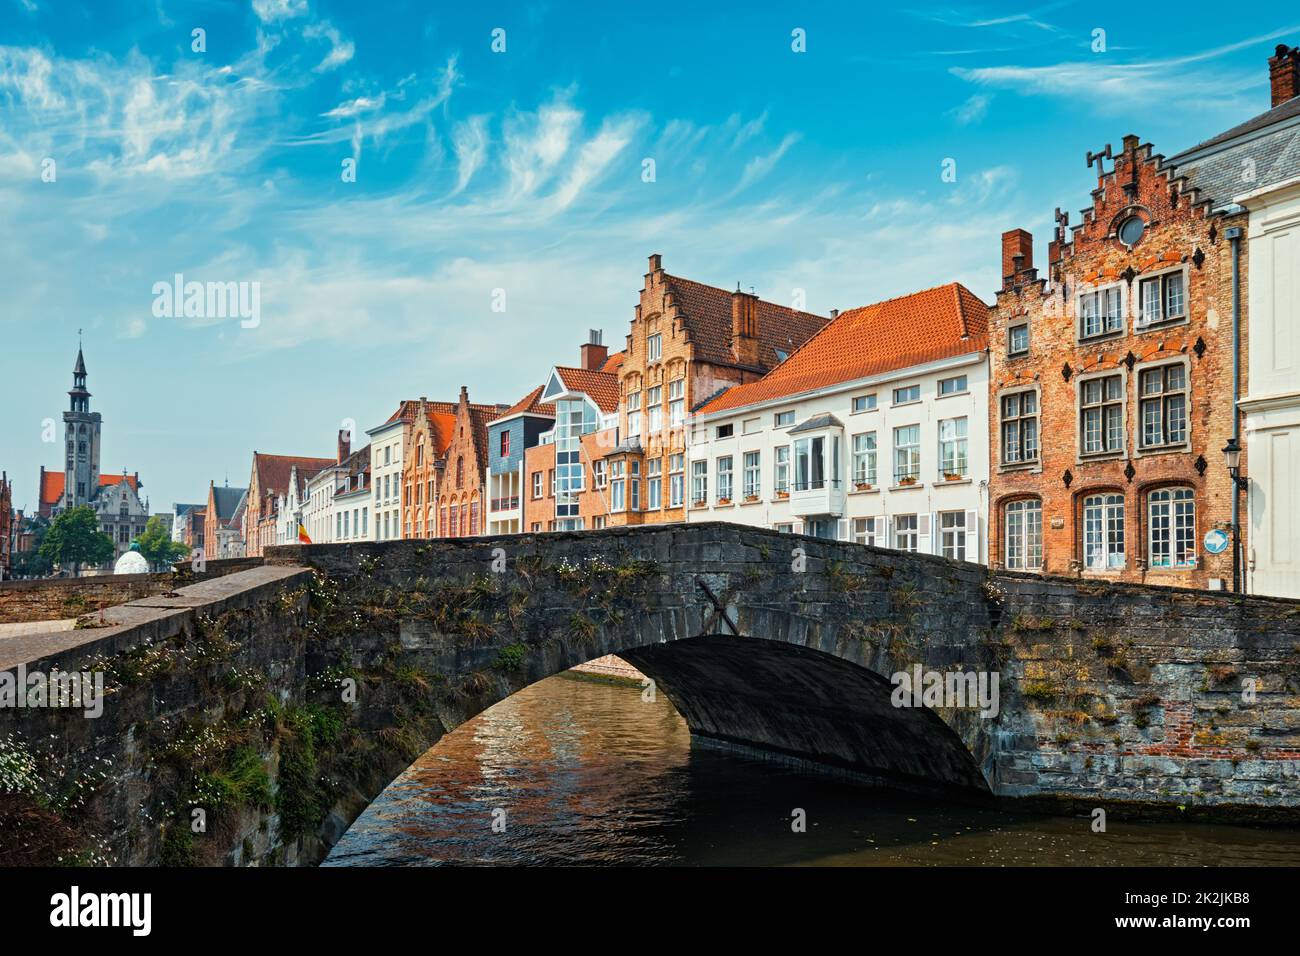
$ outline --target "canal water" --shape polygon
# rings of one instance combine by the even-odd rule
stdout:
[[[1300,865],[1300,830],[1221,825],[1111,822],[1105,835],[1091,832],[1090,819],[1042,816],[942,803],[861,787],[692,744],[685,722],[663,696],[645,702],[639,688],[562,675],[534,684],[450,733],[403,774],[355,823],[324,863],[329,866],[470,864],[939,866],[946,865]],[[807,815],[804,833],[792,827],[796,809]]]

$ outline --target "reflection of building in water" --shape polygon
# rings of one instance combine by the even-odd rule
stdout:
[[[640,681],[644,679],[644,675],[629,663],[618,656],[612,655],[606,655],[576,666],[571,670],[597,675],[626,678],[631,680]]]

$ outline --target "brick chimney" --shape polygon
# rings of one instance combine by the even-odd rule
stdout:
[[[1003,288],[1007,289],[1017,284],[1017,276],[1033,269],[1032,252],[1032,235],[1024,229],[1014,229],[1002,233],[1002,268]]]
[[[608,358],[608,348],[603,345],[603,334],[601,330],[590,329],[588,342],[583,344],[580,349],[580,367],[587,370],[599,370]]]
[[[648,270],[650,274],[662,272],[662,259],[661,254],[655,253],[648,256]]]
[[[736,292],[732,293],[732,331],[731,342],[733,357],[738,365],[756,367],[760,366],[759,353],[759,331],[757,311],[758,297],[752,293],[742,293],[738,285]]]
[[[348,429],[340,429],[338,432],[337,447],[337,463],[341,464],[350,455],[350,441],[351,437]]]
[[[1269,59],[1271,94],[1271,107],[1276,107],[1300,95],[1300,47],[1288,47],[1284,44],[1279,44],[1275,49],[1275,55]]]

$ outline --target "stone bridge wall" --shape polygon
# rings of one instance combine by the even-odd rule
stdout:
[[[989,573],[980,566],[719,524],[487,538],[271,548],[265,566],[105,611],[108,627],[0,642],[0,671],[103,670],[111,692],[101,718],[50,708],[0,710],[0,761],[31,758],[26,784],[0,801],[0,861],[54,847],[71,856],[96,836],[107,858],[123,863],[308,863],[318,861],[379,791],[443,734],[530,682],[615,651],[656,680],[701,739],[816,764],[866,781],[962,794],[1076,801],[1124,810],[1168,806],[1295,819],[1300,751],[1300,602]],[[1000,678],[1000,714],[989,720],[966,708],[893,708],[888,676],[918,663],[926,670],[996,671]],[[1253,700],[1242,699],[1243,680],[1256,681]],[[207,827],[193,833],[196,809]]]

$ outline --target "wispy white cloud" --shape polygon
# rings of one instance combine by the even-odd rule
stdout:
[[[306,15],[308,11],[307,0],[252,0],[252,9],[256,16],[264,23],[272,23],[292,19]]]
[[[310,39],[325,39],[330,43],[330,49],[324,59],[313,68],[315,72],[329,72],[349,62],[355,54],[355,46],[353,42],[343,37],[338,29],[326,20],[304,27],[303,36]]]
[[[979,93],[971,96],[959,106],[948,112],[958,125],[965,126],[980,122],[987,115],[989,104],[993,98],[991,94],[985,94]]]

